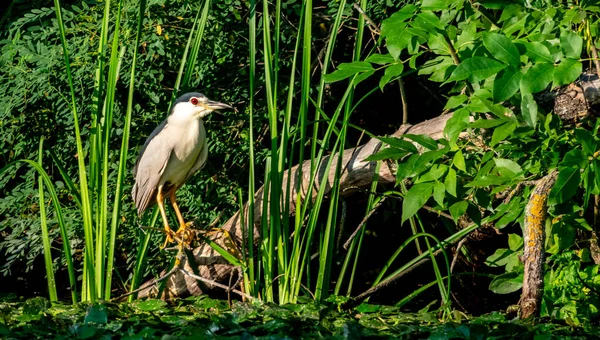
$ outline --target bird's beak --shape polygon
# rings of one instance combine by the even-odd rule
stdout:
[[[205,102],[205,106],[208,108],[212,110],[227,109],[231,109],[233,108],[229,105],[224,103],[209,100]]]

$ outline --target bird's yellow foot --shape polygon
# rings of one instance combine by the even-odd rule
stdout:
[[[177,240],[177,236],[178,237],[176,233],[170,229],[169,230],[165,230],[166,237],[165,242],[161,248],[160,248],[161,250],[165,248],[166,248],[167,244],[172,243],[173,243]]]
[[[179,229],[175,232],[175,237],[177,241],[183,243],[187,245],[191,244],[195,237],[195,232],[190,228],[193,226],[193,222],[188,222],[184,225],[181,225]]]

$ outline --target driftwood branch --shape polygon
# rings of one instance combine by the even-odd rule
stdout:
[[[299,194],[302,200],[308,199],[314,201],[323,179],[325,179],[325,194],[329,193],[332,187],[339,157],[336,153],[324,157],[319,163],[316,179],[313,186],[309,188],[311,161],[306,161],[283,174],[282,183],[291,183],[291,191],[284,184],[282,194],[283,199],[293,200]],[[358,190],[368,187],[375,175],[376,163],[364,160],[369,156],[377,152],[382,146],[380,140],[372,139],[363,145],[347,149],[343,152],[341,162],[342,174],[340,180],[340,196],[347,196]],[[557,92],[551,105],[558,116],[565,121],[577,121],[588,114],[589,107],[600,103],[600,82],[596,75],[584,75],[580,84],[572,84]],[[227,282],[235,268],[231,265],[207,244],[201,244],[192,251],[196,264],[192,265],[185,259],[183,269],[188,272],[197,271],[197,275],[213,282]],[[187,295],[201,295],[217,287],[210,284],[200,286],[197,280],[178,271],[169,277],[163,298]],[[406,133],[427,135],[435,139],[442,138],[446,123],[452,116],[452,112],[411,126],[407,124],[401,126],[392,136],[399,137]],[[236,243],[241,244],[249,225],[248,216],[249,207],[246,202],[242,210],[233,215],[221,228],[229,233]],[[259,232],[263,211],[264,188],[260,188],[254,195],[255,201],[253,218],[254,242],[259,240]],[[384,185],[395,184],[395,171],[390,164],[383,163],[378,171],[378,183]],[[143,285],[144,289],[140,292],[139,297],[157,296],[153,285],[154,279]],[[217,237],[212,237],[213,241],[224,247],[223,241]],[[333,157],[331,168],[327,169],[328,157]],[[290,214],[295,214],[295,204],[290,204]]]
[[[524,243],[524,253],[522,258],[524,265],[524,274],[522,292],[521,298],[519,304],[522,318],[527,318],[531,316],[537,316],[540,310],[544,284],[543,279],[544,278],[545,244],[545,222],[548,215],[547,210],[547,205],[548,195],[554,184],[558,175],[558,171],[554,170],[550,173],[538,181],[532,192],[528,203],[525,209],[525,219],[523,235]]]

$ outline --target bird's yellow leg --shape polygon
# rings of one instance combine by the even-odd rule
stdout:
[[[169,243],[174,241],[172,236],[173,232],[169,226],[164,205],[164,197],[162,193],[162,186],[159,186],[156,199],[163,221],[165,232],[167,237],[163,246],[163,248]]]
[[[191,241],[192,236],[187,227],[188,224],[185,221],[181,213],[178,205],[176,201],[175,191],[172,191],[170,195],[170,200],[176,214],[178,221],[180,225],[179,229],[176,232],[177,235],[181,237],[182,241],[189,244]]]
[[[185,224],[186,226],[185,220],[184,220],[177,203],[176,201],[175,192],[174,190],[170,195],[170,201],[173,207],[177,217],[180,226],[178,230],[178,232],[183,229],[185,229]]]

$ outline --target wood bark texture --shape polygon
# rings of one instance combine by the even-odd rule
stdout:
[[[525,209],[525,219],[523,235],[524,243],[524,253],[522,259],[524,266],[524,274],[522,292],[521,298],[519,303],[522,318],[526,318],[539,315],[544,284],[543,279],[544,278],[545,244],[545,222],[548,215],[547,210],[547,205],[548,195],[554,184],[558,175],[558,171],[554,170],[551,173],[540,179],[535,186]]]

